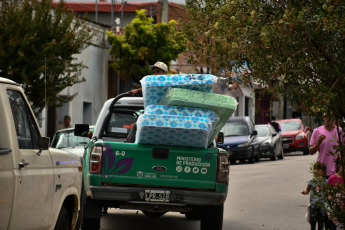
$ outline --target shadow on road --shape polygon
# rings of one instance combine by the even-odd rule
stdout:
[[[111,211],[108,215],[101,217],[101,230],[121,229],[132,230],[160,230],[162,229],[167,230],[186,229],[191,230],[195,230],[200,229],[200,221],[195,221],[187,220],[184,215],[177,213],[166,213],[163,217],[156,219],[151,219],[147,217],[140,211],[136,215],[137,211],[127,211],[115,209],[111,209]]]

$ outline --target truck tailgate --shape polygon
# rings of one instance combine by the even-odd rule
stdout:
[[[102,169],[98,184],[107,185],[121,184],[124,185],[136,185],[160,187],[167,187],[205,189],[215,189],[216,185],[218,149],[214,148],[205,149],[165,146],[143,145],[130,143],[104,142],[104,148],[102,158]]]

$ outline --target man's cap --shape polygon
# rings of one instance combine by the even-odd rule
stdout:
[[[168,72],[168,68],[166,64],[162,62],[157,62],[153,65],[150,65],[149,68],[151,70],[154,68],[158,68],[166,72]]]

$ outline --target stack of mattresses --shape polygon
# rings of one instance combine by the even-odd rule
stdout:
[[[180,75],[164,75],[146,76],[141,80],[144,100],[145,113],[138,118],[137,125],[136,143],[145,144],[154,144],[176,146],[193,147],[206,148],[212,141],[224,124],[235,110],[237,103],[234,98],[227,96],[213,94],[212,91],[217,78],[212,75],[188,75],[182,74]],[[187,93],[196,98],[188,98]]]

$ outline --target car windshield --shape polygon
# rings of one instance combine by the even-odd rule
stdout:
[[[87,145],[89,138],[87,137],[74,136],[74,130],[72,129],[73,130],[69,130],[58,132],[56,133],[55,137],[51,146],[52,148],[56,148],[58,149],[70,147],[83,146]]]
[[[301,130],[301,126],[299,122],[279,122],[282,131],[286,131]]]
[[[267,126],[257,126],[255,127],[258,133],[258,135],[259,137],[270,136],[270,134],[269,127]]]
[[[227,123],[222,129],[221,131],[223,132],[225,137],[232,136],[240,136],[249,135],[249,131],[247,125],[248,124],[242,123]]]

